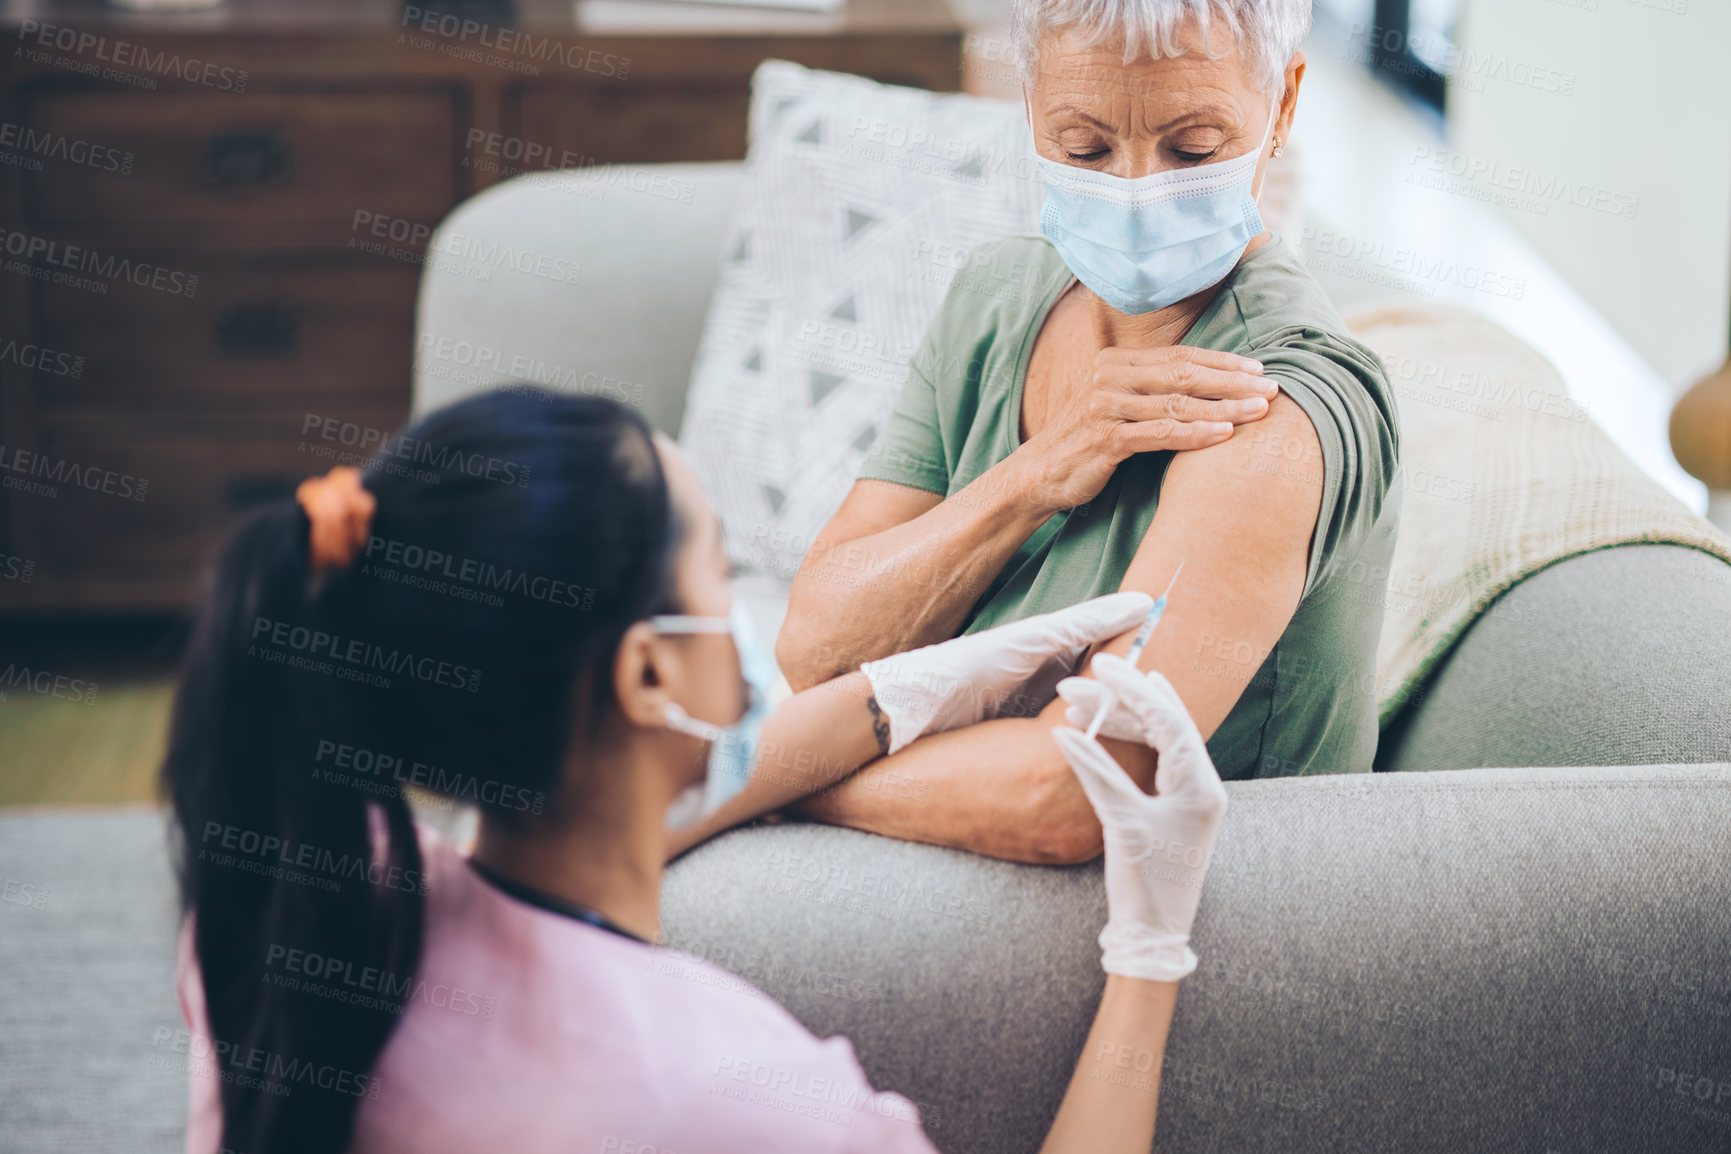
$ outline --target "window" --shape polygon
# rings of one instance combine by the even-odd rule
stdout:
[[[1462,0],[1314,0],[1318,25],[1331,30],[1334,37],[1345,41],[1344,55],[1365,65],[1440,114],[1444,109],[1448,75],[1459,65],[1458,29]]]
[[[1457,34],[1460,0],[1375,0],[1375,26],[1366,34],[1372,36],[1370,59],[1372,68],[1440,113],[1444,110],[1448,75],[1458,64],[1459,54]]]
[[[1367,26],[1374,22],[1376,0],[1314,0],[1314,10],[1342,25],[1349,27]]]

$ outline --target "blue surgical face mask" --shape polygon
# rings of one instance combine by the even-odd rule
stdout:
[[[1036,157],[1047,188],[1040,226],[1069,268],[1084,285],[1121,313],[1139,315],[1161,309],[1214,286],[1231,273],[1251,239],[1265,231],[1253,188],[1256,168],[1279,107],[1272,105],[1262,145],[1241,156],[1221,162],[1160,172],[1130,179]]]
[[[674,701],[667,704],[665,723],[668,728],[711,743],[705,780],[694,784],[675,801],[668,814],[668,828],[682,828],[710,814],[745,786],[758,756],[762,724],[770,712],[769,696],[777,671],[773,660],[759,642],[741,598],[735,596],[729,617],[678,615],[655,616],[648,619],[659,634],[730,633],[740,659],[741,676],[748,689],[748,704],[738,720],[725,727],[693,718]]]

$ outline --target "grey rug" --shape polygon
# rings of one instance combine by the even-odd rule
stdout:
[[[0,1154],[173,1154],[183,1148],[187,1080],[158,1031],[183,1029],[174,983],[176,903],[165,853],[164,819],[154,808],[134,807],[110,810],[26,811],[0,815],[0,1142]]]

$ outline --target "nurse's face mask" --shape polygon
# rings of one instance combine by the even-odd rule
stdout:
[[[711,743],[705,779],[687,788],[668,810],[668,829],[678,829],[692,824],[713,812],[745,786],[758,755],[762,725],[769,712],[769,695],[775,679],[775,665],[758,641],[742,599],[735,595],[730,616],[660,615],[649,618],[650,625],[660,634],[726,633],[732,637],[739,661],[739,675],[745,686],[746,707],[738,719],[725,727],[691,717],[677,702],[667,702],[664,723],[668,728]]]
[[[1136,178],[1126,178],[1036,157],[1046,188],[1040,228],[1078,279],[1118,312],[1136,316],[1163,308],[1218,284],[1235,267],[1250,240],[1265,230],[1253,185],[1256,169],[1280,106],[1273,102],[1261,143],[1245,154],[1225,161],[1158,172]]]

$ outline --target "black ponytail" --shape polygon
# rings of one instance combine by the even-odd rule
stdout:
[[[172,802],[183,905],[194,918],[196,951],[206,996],[211,1060],[220,1078],[224,1147],[259,1154],[344,1150],[420,958],[425,877],[411,812],[393,777],[494,807],[494,817],[524,821],[554,805],[568,747],[580,721],[588,732],[605,723],[612,707],[611,659],[626,628],[650,613],[674,608],[669,583],[677,526],[649,428],[635,412],[610,401],[526,390],[485,394],[429,415],[367,463],[365,484],[378,500],[368,543],[351,568],[316,578],[310,567],[308,518],[290,501],[257,512],[231,535],[210,572],[176,696],[163,782]],[[365,1010],[312,986],[303,958],[327,968],[379,974]],[[363,749],[371,765],[437,767],[425,775],[336,773],[327,752]]]

